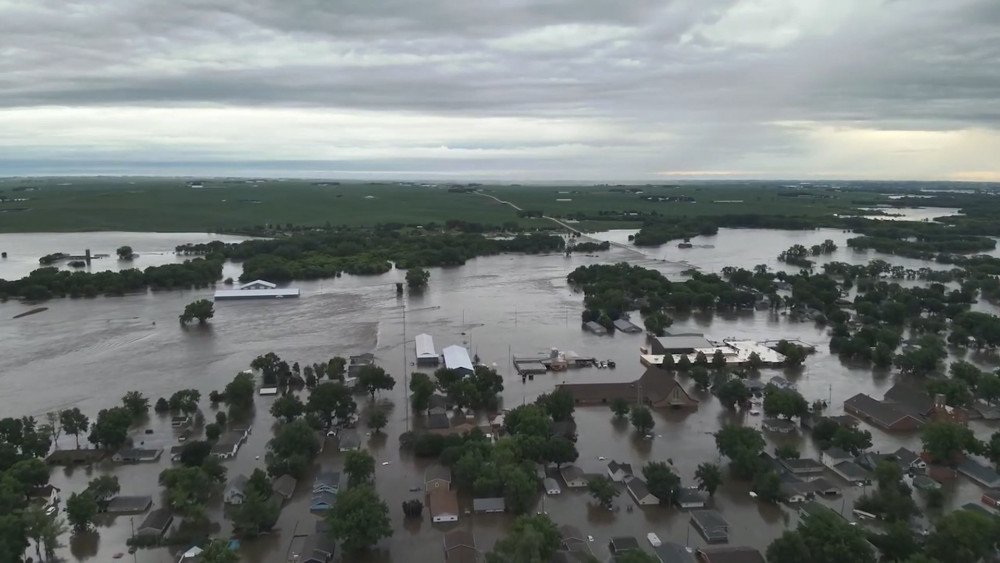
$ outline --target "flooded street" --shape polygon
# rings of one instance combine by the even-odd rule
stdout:
[[[423,482],[424,461],[399,452],[398,434],[423,422],[419,417],[408,417],[406,377],[415,370],[412,336],[426,331],[438,348],[461,343],[504,376],[503,406],[510,407],[532,401],[558,383],[605,378],[634,379],[643,373],[638,356],[644,335],[595,336],[579,329],[583,295],[568,288],[565,276],[579,265],[623,261],[659,270],[674,279],[691,266],[713,273],[730,264],[749,268],[761,263],[794,272],[775,258],[792,244],[814,245],[831,238],[840,249],[818,260],[865,263],[874,257],[911,268],[927,263],[847,249],[849,234],[838,230],[792,231],[722,229],[717,236],[693,238],[693,249],[682,250],[671,242],[658,248],[618,249],[595,255],[498,256],[473,259],[460,268],[431,268],[430,286],[420,295],[396,296],[394,284],[403,279],[402,271],[291,284],[301,289],[301,299],[220,302],[208,326],[179,326],[177,316],[188,302],[211,297],[212,290],[158,292],[119,298],[55,299],[44,304],[49,310],[19,319],[10,318],[31,307],[14,301],[0,304],[0,390],[2,416],[34,415],[77,406],[93,419],[99,409],[113,406],[126,391],[138,389],[153,400],[183,388],[199,388],[206,419],[214,416],[206,393],[224,386],[257,355],[273,351],[289,362],[311,363],[368,351],[397,380],[396,388],[376,399],[393,406],[384,435],[369,436],[365,445],[376,459],[376,487],[388,505],[395,535],[380,542],[367,560],[384,562],[441,561],[441,534],[456,525],[473,529],[479,550],[487,552],[511,521],[510,515],[463,515],[458,524],[433,526],[427,513],[421,521],[404,521],[400,502],[422,495],[408,491]],[[577,408],[579,464],[585,471],[604,472],[599,457],[631,462],[636,469],[647,461],[672,461],[685,485],[692,485],[696,465],[719,460],[711,433],[737,416],[680,378],[700,404],[696,412],[655,411],[654,439],[641,439],[625,423],[615,423],[607,407]],[[763,369],[762,378],[780,374],[794,381],[807,400],[830,399],[830,413],[841,414],[843,400],[861,391],[879,397],[893,384],[894,374],[849,366],[828,353],[826,329],[759,311],[677,317],[671,332],[702,331],[711,339],[738,337],[759,340],[797,338],[818,347],[799,370]],[[574,525],[595,538],[592,548],[600,560],[607,556],[607,541],[618,534],[642,537],[651,530],[665,540],[704,546],[683,511],[667,507],[624,508],[634,504],[625,491],[615,502],[621,512],[611,513],[596,506],[584,491],[564,489],[563,495],[541,498],[536,510],[548,512],[556,523]],[[178,260],[170,252],[175,244],[228,238],[214,236],[163,234],[145,241],[133,232],[47,235],[0,235],[0,247],[11,254],[0,267],[0,278],[20,277],[35,267],[38,257],[49,252],[108,252],[130,243],[140,255],[136,268]],[[727,482],[712,501],[730,523],[730,544],[763,548],[797,521],[793,508],[767,505],[749,497],[746,484]],[[295,497],[285,506],[274,535],[243,543],[242,560],[254,562],[287,561],[292,535],[313,532],[316,518],[308,512],[311,476],[300,481]],[[112,471],[122,482],[122,494],[150,494],[161,504],[156,475],[171,463],[167,454],[157,463],[119,466],[105,462],[83,478],[84,469],[54,470],[52,480],[64,499],[98,474]],[[543,353],[554,347],[617,362],[617,369],[548,373],[523,383],[510,364],[510,356]],[[129,516],[120,516],[97,528],[101,538],[67,538],[59,554],[71,560],[107,561],[122,551],[130,534]],[[252,435],[235,459],[225,462],[231,476],[264,466],[263,455],[274,425],[268,410],[273,398],[257,396]],[[150,414],[151,435],[136,429],[136,440],[168,448],[177,443],[167,418]],[[871,427],[875,451],[920,446],[917,434],[891,436]],[[964,478],[947,487],[949,507],[979,499],[979,489]],[[136,552],[136,562],[176,562],[176,556],[164,548]],[[339,469],[343,459],[330,442],[316,465]],[[799,435],[777,441],[797,443],[806,457],[817,455],[811,439]],[[856,488],[827,503],[838,512],[863,492]],[[219,497],[210,508],[210,518],[223,523],[218,536],[229,537]],[[625,244],[631,231],[612,231],[594,236]],[[984,367],[996,367],[996,357],[971,358]],[[114,257],[95,262],[93,269],[113,268]],[[978,423],[973,425],[981,439],[994,429]],[[224,275],[237,277],[240,265],[228,263]],[[760,427],[760,417],[747,417],[742,423]],[[369,405],[367,396],[356,398],[362,413]],[[62,436],[60,446],[72,447],[72,437]],[[462,498],[462,509],[471,508],[471,498]]]

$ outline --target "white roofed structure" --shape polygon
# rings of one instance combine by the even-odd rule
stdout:
[[[470,357],[468,351],[465,347],[457,345],[452,345],[444,348],[442,352],[445,368],[470,374],[475,370]]]
[[[226,289],[216,290],[214,294],[214,300],[258,299],[298,298],[300,295],[300,290],[296,288],[278,288],[276,284],[263,280],[258,279],[241,285],[236,289]]]
[[[416,360],[418,364],[428,364],[433,365],[438,363],[439,357],[435,350],[433,340],[431,336],[427,334],[419,334],[415,336]]]
[[[273,283],[258,279],[241,285],[239,287],[240,290],[257,289],[274,289],[278,286]]]

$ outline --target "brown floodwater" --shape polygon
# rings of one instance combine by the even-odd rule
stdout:
[[[473,529],[479,548],[486,552],[510,524],[510,515],[463,515],[458,524],[432,525],[428,519],[404,522],[400,502],[419,495],[409,490],[421,484],[426,463],[399,451],[398,434],[422,422],[408,416],[404,375],[415,370],[412,337],[422,331],[431,334],[438,350],[449,344],[463,344],[505,376],[504,405],[510,407],[531,401],[563,380],[638,377],[643,369],[637,360],[642,335],[594,336],[579,329],[582,295],[567,287],[565,275],[579,265],[626,260],[677,277],[690,266],[716,272],[726,265],[783,267],[774,257],[792,244],[812,245],[831,237],[841,248],[828,259],[862,263],[874,257],[912,267],[924,263],[850,250],[843,244],[849,234],[836,231],[721,230],[717,236],[694,238],[695,249],[681,250],[672,243],[656,249],[614,249],[597,255],[498,256],[475,259],[458,268],[432,268],[430,286],[421,294],[398,297],[394,287],[403,272],[295,283],[303,291],[300,299],[218,303],[215,318],[206,326],[179,326],[177,316],[188,302],[212,295],[210,290],[173,291],[113,298],[51,300],[46,311],[18,319],[10,318],[31,307],[14,301],[0,305],[0,390],[0,415],[41,417],[48,411],[77,406],[92,417],[133,388],[154,399],[182,388],[220,389],[256,356],[272,350],[291,362],[310,363],[341,355],[374,352],[379,363],[397,378],[397,387],[376,400],[392,407],[385,435],[365,436],[365,445],[376,459],[376,487],[389,506],[394,533],[357,561],[401,562],[442,560],[441,534],[456,525]],[[711,396],[691,392],[702,402],[695,412],[657,411],[653,440],[637,437],[627,425],[614,423],[606,407],[577,408],[579,464],[586,470],[601,471],[600,457],[639,464],[671,460],[685,484],[692,484],[695,467],[704,461],[720,462],[711,433],[728,421],[760,427],[760,418],[726,412]],[[677,317],[672,330],[705,332],[710,338],[737,337],[758,339],[797,338],[818,346],[800,370],[763,370],[762,377],[782,374],[796,382],[807,399],[831,399],[831,413],[841,413],[843,400],[860,391],[879,396],[894,383],[895,374],[845,364],[828,353],[826,329],[762,312]],[[593,551],[605,559],[609,538],[619,535],[643,536],[652,530],[665,540],[703,546],[684,512],[664,507],[635,507],[625,491],[616,501],[617,513],[597,508],[585,492],[565,490],[561,496],[540,498],[536,510],[547,512],[557,523],[574,525],[595,538]],[[762,504],[749,497],[745,483],[727,482],[712,501],[731,524],[730,544],[762,548],[798,521],[793,508]],[[313,531],[316,518],[308,512],[310,477],[306,477],[283,512],[273,535],[242,543],[241,560],[253,562],[287,561],[294,536]],[[150,494],[161,505],[157,474],[171,464],[165,455],[158,463],[54,470],[52,480],[65,499],[97,474],[117,474],[124,494]],[[616,371],[595,369],[538,376],[524,383],[513,371],[508,356],[542,353],[553,347],[618,362]],[[128,515],[102,521],[94,535],[64,539],[59,555],[71,560],[104,562],[125,551],[131,524]],[[257,397],[252,436],[233,461],[225,462],[231,476],[263,466],[263,457],[274,423],[267,411],[273,398]],[[142,236],[90,235],[92,252],[112,252],[121,244],[131,244],[144,261],[155,246],[160,263],[179,259],[168,252],[177,243],[211,238],[157,234],[145,248]],[[0,248],[36,259],[49,252],[75,250],[81,234],[63,234],[34,238],[30,235],[0,235]],[[135,440],[167,447],[177,442],[167,420],[152,413],[147,425],[135,429]],[[947,488],[949,508],[979,499],[980,490],[961,478]],[[918,435],[887,435],[872,428],[876,450],[919,446]],[[176,562],[175,549],[138,550],[135,561]],[[808,436],[769,438],[770,446],[788,442],[801,446],[804,456],[817,454]],[[229,537],[220,496],[210,506],[209,515],[220,524],[217,535]],[[322,453],[316,467],[339,468],[343,457],[331,446]],[[823,501],[839,512],[864,491],[855,487],[840,498]],[[0,264],[0,277],[21,276],[24,260]],[[984,367],[996,367],[996,356],[974,355],[971,359]],[[629,232],[617,230],[600,236],[624,242]],[[978,422],[973,426],[982,439],[994,429]],[[215,415],[205,398],[201,407],[208,419]],[[72,437],[62,436],[59,446],[72,447]],[[370,407],[367,397],[357,398],[362,411]],[[239,265],[227,265],[226,276],[239,272]],[[462,498],[463,510],[471,507],[471,499]]]

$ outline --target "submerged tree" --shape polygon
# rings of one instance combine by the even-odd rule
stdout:
[[[206,321],[214,316],[214,306],[212,302],[205,299],[201,299],[188,304],[185,308],[183,313],[179,315],[179,319],[182,324],[186,324],[192,320],[196,319],[203,325]]]

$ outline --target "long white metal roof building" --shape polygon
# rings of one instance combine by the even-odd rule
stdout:
[[[416,358],[418,362],[427,361],[437,361],[438,356],[435,350],[432,337],[428,334],[417,334],[415,338]]]
[[[471,374],[474,370],[474,368],[468,352],[465,347],[458,345],[452,345],[444,348],[442,351],[446,368],[454,370],[464,370]]]

